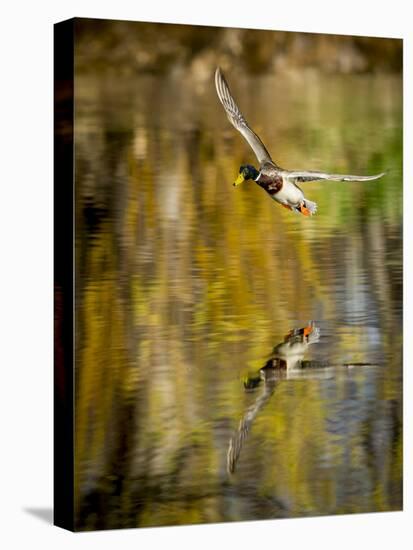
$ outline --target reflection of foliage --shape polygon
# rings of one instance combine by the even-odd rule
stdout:
[[[112,73],[135,74],[137,70],[151,73],[166,73],[178,67],[192,68],[196,72],[200,70],[212,70],[217,61],[229,67],[239,66],[252,73],[259,73],[275,71],[282,72],[294,68],[299,69],[311,67],[330,73],[402,71],[402,40],[367,37],[303,33],[181,25],[78,19],[76,23],[77,51],[77,69],[84,71],[106,71]]]
[[[397,78],[383,77],[313,80],[311,76],[299,82],[266,78],[238,83],[237,97],[252,122],[280,164],[292,168],[371,172],[389,169],[389,176],[375,184],[308,184],[308,196],[319,203],[319,213],[310,221],[283,211],[252,184],[236,192],[230,184],[240,165],[251,158],[251,152],[223,117],[212,85],[194,94],[183,80],[138,77],[124,81],[77,79],[76,127],[77,257],[76,485],[78,525],[84,528],[185,523],[392,509],[400,508],[401,450],[400,414],[401,154],[400,82]],[[362,361],[377,353],[386,360],[386,370],[371,379],[363,372],[350,379],[325,383],[317,380],[280,386],[274,406],[265,408],[254,426],[238,472],[228,482],[225,455],[228,439],[252,396],[241,393],[238,377],[243,370],[260,368],[266,351],[300,319],[323,318],[333,333],[327,352],[333,361]],[[373,329],[381,338],[364,336]]]

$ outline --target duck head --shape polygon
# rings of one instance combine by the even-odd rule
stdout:
[[[258,177],[259,173],[259,172],[254,166],[250,165],[242,165],[239,170],[239,174],[236,180],[233,185],[237,186],[243,182],[243,181],[251,179],[254,180]]]

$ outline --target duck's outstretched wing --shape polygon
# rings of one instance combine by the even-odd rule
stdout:
[[[239,423],[238,429],[230,440],[227,452],[227,469],[228,473],[233,474],[235,470],[243,445],[247,437],[252,424],[259,412],[266,404],[273,394],[277,385],[275,381],[272,381],[265,384],[263,392],[247,410]]]
[[[224,107],[228,118],[232,125],[242,134],[253,150],[260,164],[272,161],[271,157],[260,139],[248,125],[245,119],[232,96],[228,85],[220,68],[218,67],[215,73],[215,83],[218,96],[220,101]]]
[[[300,183],[324,180],[337,181],[344,182],[361,181],[368,181],[375,180],[385,175],[385,172],[379,174],[368,176],[351,175],[339,174],[332,174],[314,171],[287,171],[281,175],[285,178],[290,179],[295,182]]]

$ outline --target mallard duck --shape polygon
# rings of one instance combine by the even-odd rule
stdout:
[[[268,373],[273,373],[277,371],[276,378],[281,379],[292,372],[302,369],[304,364],[302,360],[310,345],[318,343],[320,338],[320,330],[312,320],[305,327],[293,329],[284,337],[283,341],[275,346],[271,355],[259,372],[253,375],[247,375],[244,379],[244,386],[246,390],[255,389],[260,383],[262,379],[266,379]],[[308,362],[313,366],[321,366],[321,362]],[[271,374],[268,377],[272,378]]]
[[[302,191],[297,184],[307,182],[324,180],[341,181],[370,181],[382,177],[385,173],[367,176],[332,174],[314,171],[291,171],[283,169],[274,162],[261,140],[249,126],[237,105],[221,70],[218,66],[215,73],[215,83],[218,96],[232,125],[242,134],[253,150],[259,162],[259,170],[249,164],[240,166],[239,175],[233,186],[237,186],[246,180],[253,180],[261,187],[276,201],[289,210],[301,213],[306,216],[310,216],[316,212],[317,208],[316,203],[306,199]]]
[[[248,391],[255,390],[264,380],[264,387],[252,404],[246,410],[240,421],[237,429],[230,439],[227,454],[227,472],[233,474],[240,456],[241,451],[255,418],[271,398],[278,384],[284,379],[291,379],[302,374],[303,358],[309,346],[318,342],[320,338],[320,330],[312,320],[305,327],[291,330],[284,338],[282,342],[274,347],[271,357],[256,375],[245,377],[244,382],[244,388]]]
[[[284,341],[274,347],[272,356],[265,366],[262,370],[272,368],[290,370],[299,367],[302,359],[310,345],[318,343],[320,338],[320,330],[312,320],[306,327],[291,330],[284,338]]]

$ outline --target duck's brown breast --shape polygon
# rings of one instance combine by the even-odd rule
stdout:
[[[281,176],[273,176],[269,177],[262,173],[256,183],[266,190],[270,195],[274,195],[282,189],[283,185],[283,180]]]

